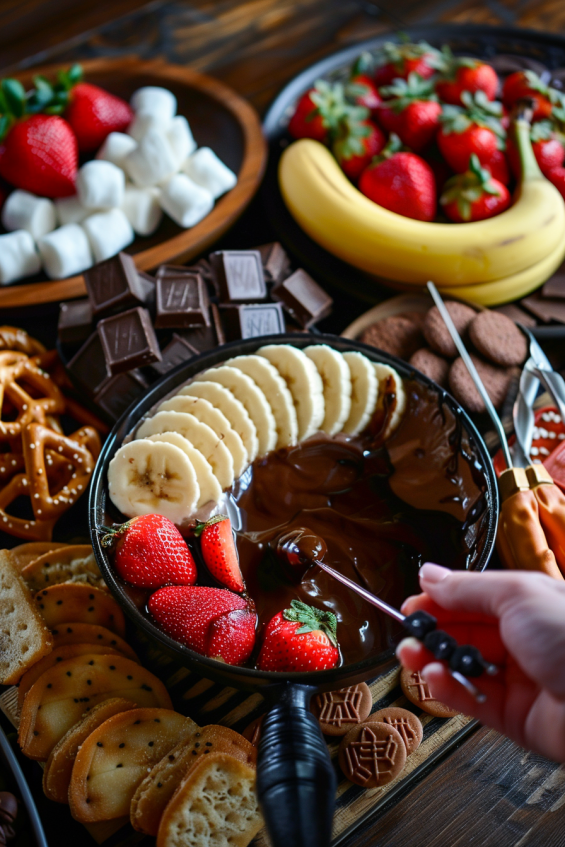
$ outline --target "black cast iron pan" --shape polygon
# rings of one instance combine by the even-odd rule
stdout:
[[[261,692],[272,706],[264,721],[258,756],[258,792],[273,847],[324,847],[330,843],[336,780],[327,749],[317,721],[309,710],[310,698],[317,692],[342,688],[373,677],[395,663],[393,649],[353,664],[311,674],[301,673],[283,674],[227,665],[194,652],[170,638],[140,612],[115,574],[106,550],[101,546],[102,526],[109,521],[123,522],[124,518],[109,501],[106,483],[108,464],[125,437],[157,402],[201,371],[236,355],[254,353],[260,346],[270,343],[290,343],[300,348],[312,343],[312,335],[289,334],[235,342],[199,356],[181,365],[152,387],[150,391],[119,420],[106,441],[96,466],[90,487],[89,520],[91,538],[98,565],[111,591],[128,617],[152,639],[198,673],[224,685]],[[404,377],[414,378],[444,395],[444,401],[460,419],[484,473],[488,506],[482,517],[483,525],[473,567],[479,571],[486,567],[494,546],[498,516],[498,494],[495,473],[486,447],[470,419],[459,404],[426,377],[410,368],[402,361],[366,345],[331,335],[317,335],[316,342],[328,344],[339,351],[361,351],[372,360],[391,365]]]

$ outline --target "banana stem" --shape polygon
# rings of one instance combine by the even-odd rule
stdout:
[[[537,179],[544,179],[534,154],[530,137],[530,122],[519,116],[514,123],[515,138],[521,166],[521,183]]]

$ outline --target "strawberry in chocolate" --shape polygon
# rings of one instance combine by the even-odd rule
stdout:
[[[414,153],[401,151],[401,141],[393,134],[384,150],[362,174],[359,181],[359,190],[377,204],[398,214],[419,220],[432,221],[436,213],[436,187],[434,174],[428,163]]]
[[[475,154],[482,165],[487,166],[497,150],[504,148],[505,131],[501,125],[502,105],[488,100],[483,92],[479,91],[474,95],[463,91],[462,98],[464,107],[446,105],[440,118],[441,128],[437,135],[437,141],[440,151],[447,162],[457,173],[463,173],[467,171],[471,154]]]
[[[291,672],[307,672],[334,668],[339,662],[339,653],[337,641],[337,618],[333,613],[320,610],[297,600],[291,600],[290,608],[276,614],[267,625],[263,642],[257,662],[258,669],[268,671]]]
[[[168,584],[177,585],[191,585],[196,582],[197,572],[192,554],[180,532],[170,520],[160,515],[151,514],[134,518],[119,527],[108,529],[101,542],[104,547],[115,546],[114,567],[122,579],[136,587],[155,588]]]
[[[375,70],[374,79],[377,86],[389,85],[395,79],[407,79],[411,73],[415,73],[425,80],[435,73],[435,67],[439,54],[437,50],[424,41],[417,43],[399,43],[388,42],[383,45],[380,66]]]
[[[218,659],[232,665],[243,665],[249,658],[254,648],[257,617],[253,608],[245,599],[228,590],[204,586],[168,586],[158,590],[148,600],[148,610],[161,629],[176,640],[202,655]]]
[[[468,172],[454,176],[446,183],[440,202],[447,217],[452,221],[459,223],[481,220],[495,216],[505,210],[510,204],[510,195],[505,185],[493,178],[490,172],[486,168],[482,168],[477,156],[473,154],[470,159],[470,166]]]
[[[488,100],[494,100],[498,89],[498,77],[494,69],[489,65],[479,60],[467,57],[454,57],[449,47],[446,46],[442,49],[440,59],[437,63],[440,72],[440,76],[436,83],[436,92],[441,101],[448,104],[457,105],[463,105],[462,92],[467,91],[473,94],[479,91],[483,91]]]
[[[380,128],[373,122],[369,120],[357,121],[348,121],[343,122],[340,135],[333,145],[332,150],[343,171],[353,182],[357,181],[363,171],[371,162],[374,156],[380,153],[386,143],[386,137]]]
[[[389,132],[395,133],[407,147],[416,152],[420,151],[433,141],[437,132],[442,109],[438,101],[431,81],[424,80],[418,74],[412,73],[407,80],[397,79],[390,85],[379,90],[387,98],[378,111],[378,119],[381,126]]]
[[[318,80],[314,87],[305,92],[299,100],[288,126],[289,133],[295,138],[311,138],[324,143],[334,137],[340,123],[348,112],[349,107],[346,103],[343,86],[339,83],[331,84],[323,80]],[[361,117],[366,117],[368,113],[364,111]]]
[[[231,590],[239,593],[245,591],[245,584],[241,572],[229,517],[218,515],[203,523],[198,523],[194,531],[195,536],[200,538],[201,551],[205,563],[211,575],[219,582]]]

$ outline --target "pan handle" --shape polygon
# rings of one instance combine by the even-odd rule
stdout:
[[[276,703],[267,714],[263,722],[258,753],[257,786],[259,799],[273,847],[327,847],[330,843],[337,781],[335,772],[317,720],[309,710],[311,696],[317,692],[315,687],[288,683],[282,689],[277,687]]]

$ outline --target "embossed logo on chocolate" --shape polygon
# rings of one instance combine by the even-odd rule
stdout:
[[[198,308],[200,304],[200,300],[198,288],[198,281],[196,277],[191,280],[187,279],[164,279],[162,282],[163,294],[163,308],[169,311],[175,311]]]
[[[284,332],[284,325],[282,325],[282,315],[279,304],[268,305],[249,306],[241,310],[241,338],[249,338]]]
[[[262,278],[262,269],[257,254],[253,252],[246,253],[242,252],[225,252],[224,257],[224,268],[230,294],[232,300],[260,298],[265,295],[264,286]]]
[[[403,741],[408,749],[411,744],[417,739],[417,734],[407,718],[394,718],[386,716],[382,719],[382,722],[388,724],[398,731],[401,736]]]
[[[365,784],[373,778],[378,783],[380,777],[391,773],[394,767],[398,748],[397,740],[391,735],[384,739],[379,739],[370,727],[364,727],[358,740],[351,742],[345,752],[347,774],[349,778],[354,780],[360,784]]]
[[[333,724],[340,727],[347,723],[355,724],[360,722],[360,708],[362,696],[361,690],[356,686],[353,686],[339,691],[328,692],[318,695],[316,706],[320,709],[318,717],[320,722],[328,724]]]
[[[108,332],[109,338],[109,346],[112,351],[115,358],[130,354],[135,351],[144,347],[144,337],[139,316],[136,314],[131,314],[123,313],[121,321],[110,325]]]
[[[418,693],[418,697],[421,702],[429,701],[435,699],[431,696],[429,688],[427,684],[422,678],[420,672],[413,672],[410,678],[412,686],[416,688]]]

